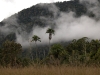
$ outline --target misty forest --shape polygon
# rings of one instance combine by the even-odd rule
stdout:
[[[72,0],[70,1],[59,2],[53,3],[43,3],[37,4],[29,8],[23,10],[7,18],[0,22],[0,67],[21,67],[34,66],[35,64],[42,65],[46,65],[51,66],[49,65],[57,66],[62,65],[79,66],[83,66],[81,65],[88,66],[92,66],[90,65],[96,66],[100,66],[100,34],[99,36],[100,28],[100,0]]]

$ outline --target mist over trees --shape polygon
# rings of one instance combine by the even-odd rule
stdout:
[[[3,20],[4,21],[0,22],[0,38],[1,36],[0,42],[1,40],[0,45],[2,41],[3,43],[3,40],[7,40],[4,38],[7,38],[9,36],[13,37],[12,40],[14,40],[22,44],[24,44],[24,42],[26,46],[26,44],[28,45],[27,39],[29,39],[33,36],[30,36],[36,34],[34,33],[35,31],[34,32],[35,28],[37,30],[36,26],[37,27],[46,29],[44,28],[46,27],[50,28],[49,27],[55,28],[57,27],[55,22],[54,21],[61,16],[60,13],[61,12],[69,13],[70,11],[75,12],[75,13],[74,17],[78,17],[83,15],[87,13],[87,8],[82,4],[75,1],[63,1],[65,2],[60,2],[45,4],[38,4],[29,8],[25,9],[21,11],[16,14],[15,14],[8,18]],[[44,38],[43,36],[42,39]],[[26,40],[26,43],[25,42]]]
[[[78,65],[82,64],[89,65],[91,64],[100,65],[100,58],[99,53],[100,55],[100,51],[99,28],[99,19],[100,19],[96,11],[95,12],[93,11],[94,9],[91,9],[91,4],[89,7],[88,5],[90,4],[90,0],[86,1],[78,0],[73,0],[69,1],[59,2],[46,4],[38,4],[31,7],[23,10],[0,22],[0,65],[2,66],[6,66],[6,67],[10,66],[14,67],[15,66],[26,66],[30,64],[36,63],[38,57],[38,63],[41,64],[47,64],[58,65],[65,64],[74,65]],[[31,47],[29,41],[32,37],[35,42],[41,39],[41,43],[37,42],[35,47],[34,41],[33,44],[31,41]],[[55,36],[54,36],[51,41],[52,34],[55,30]],[[48,28],[52,28],[50,33],[50,30],[46,31]],[[49,40],[47,34],[45,33],[49,33]],[[95,10],[97,9],[95,5],[94,5]],[[50,44],[49,46],[49,42],[50,40]],[[32,35],[37,34],[34,36]],[[93,25],[97,24],[96,25],[96,26]],[[35,36],[38,35],[37,37]]]

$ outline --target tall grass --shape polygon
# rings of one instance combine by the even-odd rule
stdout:
[[[63,66],[59,66],[53,67],[55,66],[46,67],[48,66],[42,66],[40,67],[32,67],[18,68],[0,68],[0,75],[100,75],[100,68],[98,67],[73,67],[69,66],[67,67]]]

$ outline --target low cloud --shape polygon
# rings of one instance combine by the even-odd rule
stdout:
[[[40,19],[42,19],[46,22],[47,26],[45,27],[40,27],[37,25],[34,27],[33,28],[29,34],[25,29],[24,24],[22,27],[18,25],[16,21],[17,20],[16,16],[15,18],[13,17],[9,20],[4,22],[8,23],[10,22],[11,24],[15,23],[14,27],[15,26],[17,27],[14,31],[16,34],[16,38],[17,36],[16,42],[21,43],[23,47],[26,47],[30,45],[30,41],[32,40],[32,36],[35,35],[39,36],[41,38],[41,42],[37,42],[37,44],[48,44],[49,42],[49,37],[48,39],[49,34],[46,33],[46,31],[47,29],[52,27],[51,23],[52,24],[55,24],[54,31],[55,29],[55,35],[53,35],[51,42],[52,43],[58,42],[61,41],[69,41],[74,39],[78,39],[84,37],[88,37],[92,39],[100,39],[100,34],[99,36],[100,28],[100,20],[97,20],[94,18],[89,17],[85,15],[80,16],[82,17],[77,17],[76,19],[75,14],[75,12],[71,12],[65,13],[67,12],[62,12],[54,5],[49,7],[49,11],[53,12],[53,15],[56,17],[58,12],[59,11],[59,18],[58,16],[58,18],[52,18],[48,17],[40,16]],[[92,11],[95,15],[99,15],[99,11],[98,6],[99,8],[98,4],[94,6],[97,8],[95,9],[96,10],[92,9],[91,5],[87,6],[87,8],[89,8],[88,11]],[[9,29],[4,32],[9,32],[15,28],[11,28],[13,29],[7,27],[7,25],[3,26],[0,30],[2,29],[3,32],[3,29],[8,28],[6,29]],[[93,1],[92,3],[96,3],[95,2],[94,0]],[[35,42],[31,43],[33,45],[34,43]],[[95,18],[99,18],[98,16]],[[92,0],[88,0],[90,1]],[[55,8],[52,8],[53,7]]]
[[[61,12],[60,17],[57,19],[55,19],[56,28],[55,29],[55,34],[52,38],[51,42],[53,43],[61,41],[69,41],[74,39],[78,39],[84,37],[88,37],[92,39],[99,39],[100,37],[100,35],[98,35],[100,31],[100,21],[96,21],[96,20],[84,15],[78,18],[75,18],[74,15],[76,13],[72,12],[68,13]],[[40,37],[41,37],[42,42],[44,43],[48,43],[48,36],[49,35],[45,34],[46,30],[50,27],[41,28],[39,27],[35,27],[32,32],[32,34],[36,34]]]
[[[64,40],[68,41],[74,39],[78,39],[84,37],[88,37],[94,39],[99,39],[100,37],[98,34],[99,34],[100,30],[100,24],[99,26],[100,22],[100,21],[97,21],[87,16],[82,16],[78,18],[73,17],[74,13],[72,12],[68,13],[61,13],[61,17],[60,17],[56,20],[56,24],[58,28],[56,30],[56,35],[53,37],[58,39],[52,39],[56,41],[63,40],[64,42]]]

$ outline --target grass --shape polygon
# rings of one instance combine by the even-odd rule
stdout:
[[[98,67],[73,67],[69,66],[67,67],[63,66],[57,67],[52,66],[48,67],[46,66],[43,66],[39,67],[32,67],[20,68],[16,69],[18,68],[0,68],[0,75],[100,75],[100,68]]]

